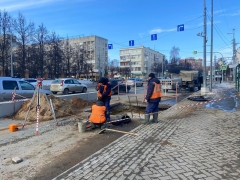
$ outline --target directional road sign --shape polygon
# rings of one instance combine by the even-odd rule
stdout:
[[[152,34],[151,37],[152,42],[153,40],[157,40],[157,34]]]
[[[177,26],[177,31],[184,31],[184,24],[182,24],[180,25]]]
[[[223,70],[227,70],[227,65],[222,65],[221,68]]]
[[[134,46],[134,40],[130,40],[129,42],[129,46]]]
[[[108,49],[113,49],[113,44],[108,44]]]
[[[198,54],[198,51],[193,51],[193,54],[196,55]]]

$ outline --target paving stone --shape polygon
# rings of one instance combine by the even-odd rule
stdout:
[[[235,142],[239,142],[240,138],[238,138],[240,125],[238,120],[240,115],[240,110],[234,113],[204,108],[204,106],[194,108],[194,115],[190,114],[182,119],[178,118],[179,114],[183,113],[192,108],[184,109],[172,109],[176,107],[191,104],[192,102],[188,100],[184,100],[174,106],[161,114],[162,122],[157,124],[137,127],[134,131],[141,135],[135,139],[129,136],[123,136],[117,140],[88,158],[76,165],[78,170],[64,174],[65,179],[72,177],[77,177],[84,180],[83,173],[91,173],[95,171],[107,170],[110,168],[116,172],[102,174],[96,173],[88,179],[93,179],[101,177],[103,179],[137,179],[180,179],[184,180],[199,179],[211,180],[216,179],[238,179],[240,176],[237,154],[239,154],[239,145]],[[215,94],[216,97],[222,97],[218,94]],[[161,142],[167,142],[166,146]],[[123,171],[129,168],[129,171]]]

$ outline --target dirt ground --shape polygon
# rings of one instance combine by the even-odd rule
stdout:
[[[0,180],[17,180],[21,179],[34,180],[41,180],[52,179],[91,155],[125,134],[110,132],[106,132],[103,134],[98,134],[101,129],[87,130],[87,132],[81,133],[78,130],[78,122],[86,118],[90,113],[85,111],[90,109],[92,102],[88,102],[79,98],[76,98],[69,101],[55,98],[51,98],[53,102],[59,126],[56,126],[56,123],[53,119],[52,113],[44,97],[41,97],[41,104],[43,104],[40,111],[39,135],[35,137],[36,125],[36,110],[32,107],[36,107],[36,102],[31,108],[30,114],[28,119],[29,123],[23,128],[19,128],[19,131],[15,132],[11,132],[7,129],[0,131]],[[130,131],[140,125],[140,121],[133,118],[131,123],[120,126],[114,126],[112,124],[110,128],[125,131]],[[24,120],[26,113],[30,104],[30,101],[24,103],[18,112],[9,119],[9,121],[19,119]],[[24,160],[18,164],[13,164],[11,160],[14,157],[19,157]],[[111,119],[117,118],[117,114],[115,115],[111,115]],[[119,116],[124,114],[119,112]],[[138,111],[134,113],[138,114]],[[70,117],[69,114],[73,114]]]
[[[79,98],[74,98],[69,101],[51,97],[54,106],[59,126],[58,127],[53,119],[52,113],[44,96],[42,96],[40,101],[43,105],[40,110],[39,127],[38,136],[35,136],[36,109],[32,108],[37,106],[35,101],[31,107],[26,126],[23,129],[19,127],[18,132],[11,132],[7,129],[0,131],[0,180],[17,180],[21,179],[34,180],[41,180],[52,179],[89,156],[112,142],[123,135],[123,134],[112,132],[106,132],[102,134],[98,134],[101,130],[98,128],[94,130],[90,129],[83,133],[78,132],[78,123],[89,115],[89,112],[85,112],[85,110],[89,110],[93,103]],[[22,106],[19,111],[10,118],[14,120],[24,120],[27,111],[31,101],[27,101]],[[110,128],[126,131],[131,131],[141,123],[137,120],[132,120],[131,123],[120,126],[111,126]],[[18,164],[13,164],[11,159],[14,157],[19,157],[24,160]],[[116,114],[111,116],[112,119],[117,118]],[[72,117],[68,115],[72,113]]]
[[[110,132],[105,132],[102,134],[98,134],[100,131],[100,129],[95,129],[97,130],[93,130],[96,134],[92,136],[88,137],[82,141],[77,141],[77,142],[73,147],[73,148],[68,151],[63,153],[59,158],[54,159],[54,161],[49,165],[44,166],[39,172],[35,174],[35,177],[31,178],[27,178],[30,180],[42,180],[51,179],[62,173],[73,166],[80,162],[91,155],[109,144],[120,137],[124,135],[120,133]],[[123,131],[130,131],[139,125],[139,121],[134,120],[130,123],[121,127],[122,126],[112,126],[113,129],[115,129]],[[90,133],[86,132],[87,134]]]

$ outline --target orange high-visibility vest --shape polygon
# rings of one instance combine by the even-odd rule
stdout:
[[[102,93],[101,95],[100,90],[98,90],[97,96],[100,98],[102,98]],[[103,93],[105,93],[107,89],[107,85],[104,85],[104,88]],[[107,95],[110,96],[112,95],[112,91],[109,91],[111,92]],[[108,84],[110,84],[109,82]]]
[[[104,91],[102,92],[106,92],[107,88],[107,85],[104,85]],[[111,92],[107,95],[110,96],[112,95],[112,91],[109,91]],[[109,82],[108,84],[110,84]]]
[[[92,112],[89,118],[89,120],[93,123],[104,123],[106,120],[105,111],[106,113],[106,108],[105,106],[101,106],[93,105],[92,108]]]
[[[162,96],[161,88],[161,84],[158,84],[154,82],[154,89],[152,94],[150,98],[151,99],[161,98]]]

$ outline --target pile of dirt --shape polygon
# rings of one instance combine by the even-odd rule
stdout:
[[[72,115],[75,115],[81,112],[82,112],[83,108],[90,107],[93,103],[94,102],[89,102],[83,99],[77,97],[70,99],[72,100],[67,100],[55,97],[54,95],[45,96],[41,94],[40,99],[40,108],[39,119],[42,121],[52,120],[53,119],[53,115],[51,110],[50,103],[47,102],[51,99],[54,107],[56,118],[64,117]],[[30,99],[22,104],[21,108],[12,116],[10,118],[18,120],[24,120],[27,114],[30,105],[32,100]],[[30,109],[27,121],[36,121],[36,117],[37,113],[36,112],[37,102],[37,98],[35,98]]]

